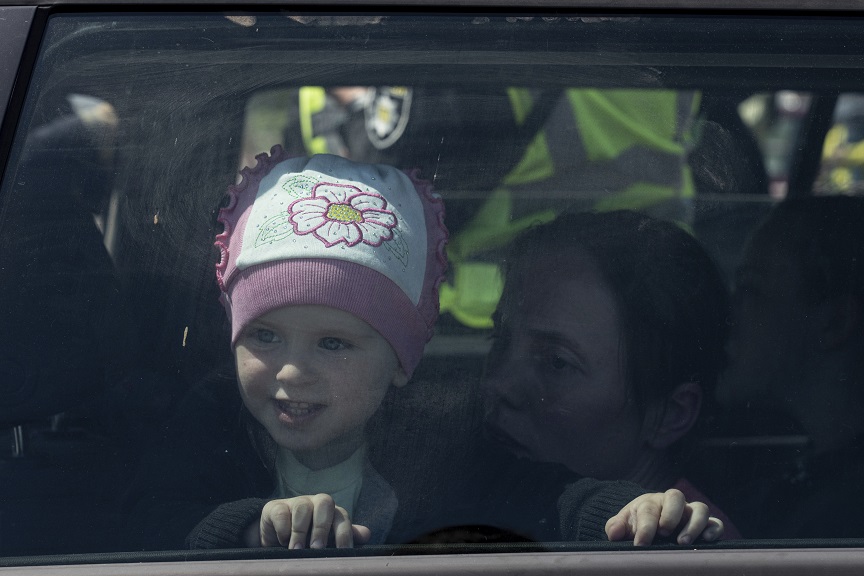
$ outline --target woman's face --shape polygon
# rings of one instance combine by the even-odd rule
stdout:
[[[598,478],[626,478],[636,462],[642,445],[640,416],[625,374],[626,351],[615,300],[590,255],[580,249],[544,255],[508,275],[505,291],[497,311],[494,343],[488,358],[484,390],[486,429],[490,436],[507,446],[518,456],[538,461],[559,463],[582,475]]]

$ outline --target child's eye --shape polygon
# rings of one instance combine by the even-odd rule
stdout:
[[[255,330],[254,335],[255,339],[259,342],[269,344],[278,342],[279,340],[278,336],[271,330],[260,328]]]
[[[327,350],[334,351],[346,349],[349,347],[348,343],[338,338],[334,337],[324,337],[319,342],[319,346]]]

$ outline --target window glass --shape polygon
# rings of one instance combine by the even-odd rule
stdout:
[[[326,492],[363,529],[353,534],[369,554],[391,554],[395,546],[482,543],[564,542],[576,549],[603,547],[605,521],[640,493],[678,489],[723,519],[729,540],[857,537],[857,487],[862,479],[860,389],[864,290],[859,171],[862,29],[856,19],[730,17],[352,13],[327,15],[272,11],[252,14],[190,13],[55,14],[48,21],[0,188],[0,283],[7,300],[0,326],[0,417],[9,451],[2,455],[6,484],[0,502],[0,556],[241,547],[254,543],[284,544],[260,518],[278,501]]]

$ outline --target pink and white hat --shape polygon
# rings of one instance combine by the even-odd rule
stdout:
[[[427,181],[418,180],[416,171],[407,173],[385,165],[360,164],[334,155],[289,158],[280,146],[274,146],[270,153],[257,156],[257,166],[243,169],[240,183],[228,188],[229,204],[219,212],[225,230],[215,238],[222,257],[216,267],[221,296],[232,325],[232,346],[248,322],[275,309],[291,305],[324,305],[347,311],[371,325],[389,342],[409,377],[419,361],[438,315],[438,288],[446,270],[444,206]]]

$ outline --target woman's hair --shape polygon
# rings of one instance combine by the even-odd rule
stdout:
[[[573,250],[582,250],[591,255],[616,301],[625,354],[624,370],[633,387],[640,410],[644,415],[652,401],[664,398],[678,385],[685,382],[697,382],[710,395],[725,364],[725,344],[728,330],[729,298],[718,269],[697,240],[677,224],[656,219],[637,212],[623,210],[603,213],[584,212],[562,215],[552,222],[529,229],[515,241],[507,269],[508,276],[543,254],[557,254],[565,258]]]

